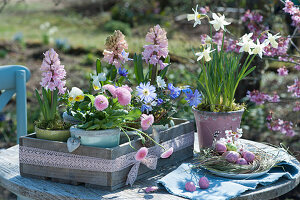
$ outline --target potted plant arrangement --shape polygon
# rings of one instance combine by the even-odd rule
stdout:
[[[42,99],[37,89],[36,90],[36,95],[40,108],[42,112],[43,119],[39,120],[35,124],[36,137],[42,139],[60,141],[65,142],[70,136],[70,130],[69,132],[70,125],[62,121],[57,111],[59,99],[59,95],[63,95],[66,89],[65,86],[66,81],[64,80],[66,73],[63,65],[61,65],[60,60],[58,55],[53,48],[44,53],[44,57],[43,62],[41,66],[42,76],[41,87],[42,85]]]
[[[209,21],[210,31],[210,37],[206,36],[205,41],[200,46],[200,52],[196,52],[197,60],[201,69],[199,76],[197,78],[197,89],[194,93],[190,91],[187,95],[187,98],[198,96],[202,98],[197,104],[192,104],[197,127],[199,143],[200,147],[210,147],[213,142],[213,134],[218,130],[220,133],[219,137],[225,137],[225,131],[230,129],[235,130],[239,128],[245,105],[236,103],[234,98],[239,82],[253,71],[255,67],[251,67],[251,63],[257,55],[261,58],[265,47],[270,43],[275,49],[277,44],[276,40],[279,36],[268,33],[268,37],[262,42],[258,39],[254,42],[251,38],[253,33],[246,34],[241,37],[235,47],[239,49],[239,54],[235,54],[224,50],[225,45],[224,40],[225,35],[228,31],[225,27],[231,23],[227,22],[224,15],[212,13],[212,21],[207,14],[199,14],[196,7],[193,14],[187,14],[187,20],[195,20],[194,27],[201,24],[201,20],[205,18]],[[221,44],[212,43],[212,28],[221,33],[223,38]],[[246,56],[245,60],[242,64],[242,57]],[[267,30],[260,35],[267,34]]]

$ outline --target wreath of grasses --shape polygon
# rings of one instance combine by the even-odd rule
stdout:
[[[218,172],[231,174],[235,175],[240,174],[249,174],[265,172],[269,170],[273,167],[276,167],[278,163],[279,163],[284,159],[280,159],[280,151],[284,151],[288,153],[288,151],[282,144],[281,147],[276,147],[276,151],[272,152],[267,152],[267,151],[252,144],[247,144],[247,149],[251,149],[251,152],[255,154],[255,160],[247,165],[241,165],[228,162],[225,157],[219,154],[212,148],[202,148],[197,154],[194,160],[194,164],[195,168],[203,168],[210,171],[214,172]]]

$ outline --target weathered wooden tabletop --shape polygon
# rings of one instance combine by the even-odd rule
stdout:
[[[170,168],[153,171],[153,176],[149,178],[137,181],[135,183],[133,187],[126,187],[112,192],[89,188],[86,188],[82,186],[75,186],[48,181],[21,177],[19,172],[18,145],[17,145],[5,150],[0,151],[0,185],[6,188],[17,195],[23,198],[25,197],[31,199],[59,200],[74,199],[94,200],[105,199],[141,199],[170,200],[168,199],[176,200],[183,199],[183,198],[171,195],[165,190],[161,189],[154,193],[147,194],[143,191],[146,187],[155,185],[156,180],[157,180],[178,167],[180,163],[177,165]],[[259,186],[255,191],[248,191],[244,193],[239,197],[234,199],[242,200],[243,199],[263,199],[265,200],[274,198],[282,195],[288,192],[298,185],[300,180],[300,175],[294,180],[289,180],[285,178],[282,178],[274,184],[267,186]],[[259,143],[254,143],[258,146],[267,147]],[[246,141],[252,143],[254,142]]]

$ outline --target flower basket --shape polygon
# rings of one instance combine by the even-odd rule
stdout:
[[[112,191],[121,187],[127,184],[132,184],[137,179],[144,178],[153,174],[153,170],[163,166],[173,165],[178,162],[185,160],[193,156],[194,132],[194,123],[181,119],[174,119],[175,126],[163,131],[159,132],[159,142],[166,148],[174,147],[174,152],[170,158],[166,159],[160,159],[162,149],[156,146],[149,147],[149,152],[146,158],[140,162],[135,160],[136,151],[131,148],[129,143],[121,141],[119,146],[111,148],[102,148],[86,146],[81,146],[71,153],[68,152],[67,143],[47,140],[37,139],[35,133],[20,138],[20,176],[43,179],[49,179],[53,181],[77,185],[82,184],[88,187],[95,187]],[[130,143],[137,149],[142,146],[140,139],[135,139]]]

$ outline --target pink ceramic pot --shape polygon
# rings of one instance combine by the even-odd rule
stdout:
[[[226,112],[214,112],[200,111],[194,108],[193,108],[197,129],[199,144],[199,148],[206,147],[211,147],[213,142],[213,136],[216,131],[220,131],[220,133],[217,138],[218,139],[224,137],[225,137],[225,130],[229,130],[230,129],[236,131],[236,129],[240,127],[241,120],[244,110],[244,109],[238,111]]]

